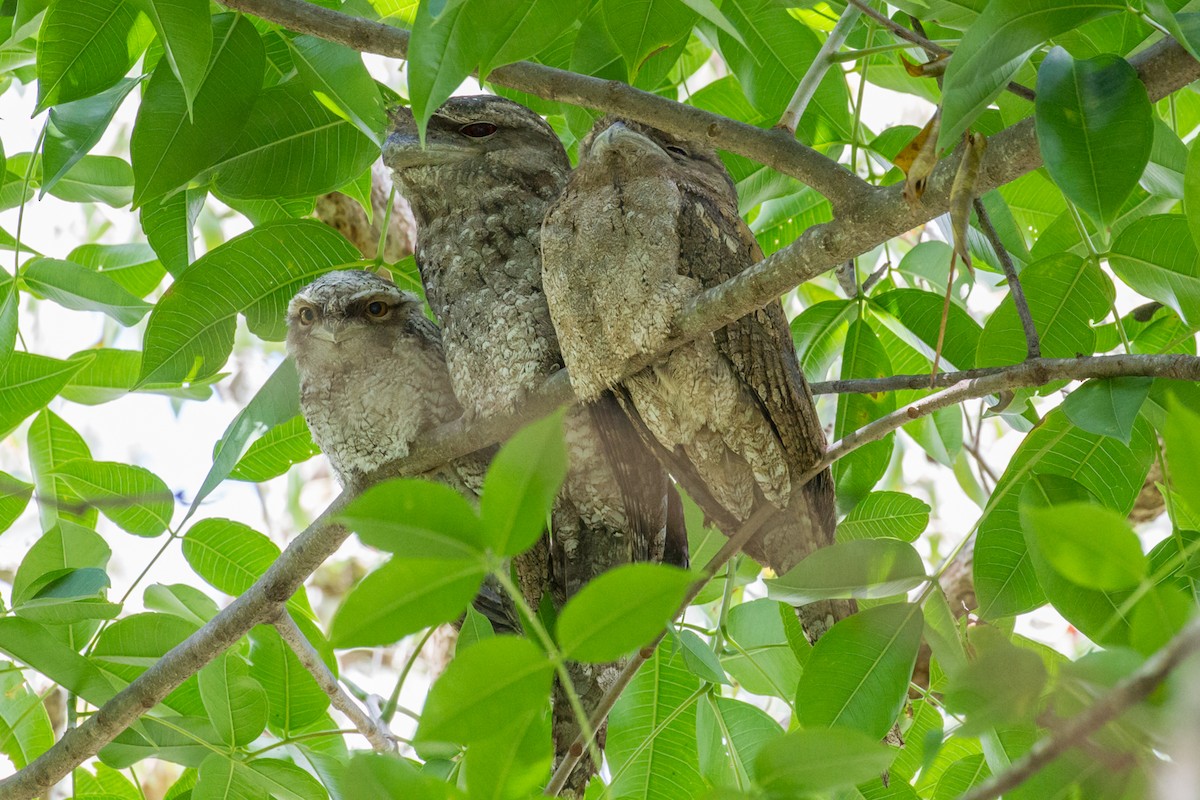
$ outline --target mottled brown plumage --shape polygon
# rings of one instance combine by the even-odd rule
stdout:
[[[468,415],[489,415],[516,410],[525,396],[563,365],[541,284],[540,233],[544,212],[565,184],[570,165],[561,144],[547,122],[525,107],[495,96],[451,98],[430,120],[423,149],[410,112],[396,111],[383,156],[412,207],[418,224],[416,257],[431,305],[442,325],[452,384]],[[681,523],[668,530],[668,518],[681,522],[681,516],[667,513],[673,493],[666,475],[610,395],[604,395],[590,408],[575,408],[568,414],[565,429],[571,468],[552,516],[552,595],[557,605],[602,571],[632,560],[660,560],[669,544],[676,553],[687,551]],[[606,676],[615,666],[571,665],[575,685],[589,709],[602,697]],[[561,755],[576,733],[560,699],[556,707],[555,742]],[[594,768],[585,764],[571,784],[579,791]]]
[[[300,384],[300,406],[315,440],[329,459],[342,484],[355,484],[386,463],[406,456],[414,439],[426,430],[461,417],[462,410],[452,390],[437,326],[424,316],[422,300],[374,273],[358,270],[328,272],[300,290],[288,305],[287,351],[296,361]],[[467,455],[428,473],[426,477],[452,486],[474,502],[482,486],[490,451]],[[487,585],[475,604],[499,630],[521,630],[511,603],[496,586]]]
[[[714,151],[633,123],[602,123],[583,146],[580,162],[560,200],[549,210],[543,232],[544,286],[574,387],[585,401],[618,384],[630,358],[662,351],[672,334],[671,323],[691,297],[738,274],[763,258],[755,239],[738,214],[735,189]],[[677,479],[725,531],[731,532],[765,502],[781,512],[746,548],[751,555],[780,573],[815,549],[833,542],[835,519],[833,487],[828,469],[802,488],[795,480],[822,457],[826,442],[810,392],[797,363],[782,305],[777,301],[719,331],[678,348],[621,384],[628,403]],[[801,610],[807,631],[815,638],[854,607],[838,601]]]

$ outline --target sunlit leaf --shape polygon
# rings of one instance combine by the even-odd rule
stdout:
[[[768,597],[797,606],[823,599],[856,597],[865,598],[882,598],[904,593],[926,582],[926,571],[920,557],[911,545],[894,539],[881,538],[846,541],[821,548],[805,558],[786,574],[767,582]]]
[[[514,555],[528,549],[540,536],[559,487],[566,475],[567,453],[562,431],[563,413],[556,413],[527,426],[512,437],[500,450],[493,460],[485,478],[480,505],[481,516],[489,544],[501,555]]]

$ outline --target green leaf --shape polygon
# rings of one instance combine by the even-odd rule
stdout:
[[[904,602],[866,609],[835,624],[815,645],[801,677],[796,699],[797,720],[806,727],[854,728],[877,740],[886,734],[903,706],[920,644],[923,624],[920,608]]]
[[[505,734],[511,721],[527,713],[540,710],[548,700],[554,667],[544,653],[526,639],[507,636],[497,636],[472,646],[453,660],[429,692],[416,736],[417,742],[447,742],[467,745]]]
[[[182,273],[152,311],[146,328],[141,384],[203,379],[222,368],[232,349],[237,314],[244,313],[251,331],[268,340],[281,341],[286,330],[284,317],[287,304],[300,288],[329,269],[357,261],[360,255],[337,231],[314,220],[283,220],[252,229],[205,254]]]
[[[727,677],[719,659],[710,644],[701,639],[694,631],[684,630],[674,633],[672,628],[668,633],[668,637],[672,643],[678,642],[679,650],[690,671],[695,675],[705,681],[718,684],[731,685],[731,681]]]
[[[208,195],[205,190],[188,190],[176,193],[166,198],[150,201],[141,207],[140,222],[147,239],[164,266],[172,275],[179,276],[191,263],[194,257],[194,247],[192,229]]]
[[[793,319],[790,326],[794,345],[804,374],[811,381],[825,379],[832,363],[842,350],[849,321],[855,310],[854,304],[844,300],[828,300],[810,306]]]
[[[106,275],[68,261],[38,257],[27,261],[22,270],[21,278],[29,289],[69,309],[87,311],[100,311],[126,327],[134,325],[149,312],[152,306],[131,294]]]
[[[479,589],[487,570],[479,560],[460,560],[412,559],[396,556],[363,579],[349,592],[333,618],[331,637],[336,647],[341,648],[390,644],[421,629],[453,620],[462,615]]]
[[[1137,416],[1150,390],[1154,379],[1141,377],[1125,377],[1088,381],[1068,395],[1063,405],[1064,412],[1074,425],[1092,433],[1114,437],[1128,445]]]
[[[48,7],[38,38],[36,64],[38,84],[38,101],[35,114],[51,106],[93,96],[115,85],[131,68],[153,37],[153,30],[147,19],[139,14],[137,9],[123,0],[93,0],[85,3],[55,2]]]
[[[886,311],[931,350],[936,349],[944,302],[941,294],[916,289],[895,289],[872,297],[870,303]],[[943,361],[955,369],[973,369],[976,364],[976,351],[982,330],[978,323],[959,305],[952,303],[949,308],[942,353]]]
[[[1043,355],[1052,358],[1066,358],[1093,354],[1097,335],[1088,320],[1100,321],[1111,309],[1115,292],[1111,281],[1096,264],[1073,255],[1062,253],[1033,262],[1021,272],[1021,281],[1040,340]],[[978,366],[1016,364],[1024,360],[1027,353],[1024,335],[1011,293],[989,317],[979,339],[977,362]]]
[[[717,27],[718,29],[732,37],[737,42],[745,46],[745,42],[738,31],[712,0],[682,0],[680,1],[705,20]]]
[[[0,752],[7,756],[15,769],[22,769],[54,744],[55,736],[46,708],[41,697],[26,684],[21,671],[8,663],[0,662]]]
[[[794,609],[766,598],[734,605],[727,618],[726,635],[736,655],[722,656],[722,662],[729,675],[747,691],[760,695],[780,697],[786,701],[792,700],[801,674],[801,666],[795,650],[790,646],[784,619],[796,620]]]
[[[654,654],[639,670],[617,701],[610,715],[607,741],[605,750],[613,777],[610,788],[613,797],[635,797],[657,800],[702,796],[704,783],[699,771],[695,716],[691,706],[698,698],[699,681],[690,673],[679,658],[672,658],[666,648],[658,647]]]
[[[819,50],[821,42],[816,33],[773,0],[725,0],[720,9],[741,35],[740,43],[727,33],[720,32],[718,38],[722,55],[745,91],[747,97],[762,115],[773,122],[781,116],[798,84]],[[829,70],[821,81],[811,102],[801,119],[797,131],[799,138],[808,145],[817,146],[852,140],[849,100],[845,79],[839,71]]]
[[[911,544],[893,539],[863,539],[838,543],[817,549],[784,575],[767,582],[768,597],[796,606],[805,605],[823,599],[856,597],[861,598],[882,598],[904,593],[924,583],[927,579],[924,564]]]
[[[102,763],[95,763],[95,776],[81,768],[76,768],[72,774],[76,793],[75,797],[84,800],[94,795],[100,795],[103,800],[143,800],[140,788],[136,786],[118,771]]]
[[[474,742],[469,746],[464,762],[464,771],[473,797],[497,800],[535,796],[544,785],[553,761],[553,750],[549,709],[544,708],[518,715],[508,726],[505,735]]]
[[[133,5],[145,13],[153,24],[162,47],[164,57],[182,88],[189,114],[205,80],[213,43],[213,34],[207,0],[132,0]]]
[[[312,196],[332,191],[358,176],[378,157],[379,146],[357,130],[354,124],[325,107],[301,80],[291,80],[263,91],[254,105],[239,135],[215,165],[214,187],[220,193],[231,198],[266,199]]]
[[[1188,219],[1178,215],[1155,215],[1136,220],[1121,232],[1112,243],[1108,259],[1113,270],[1120,279],[1136,291],[1172,308],[1192,327],[1200,325],[1200,253],[1189,230],[1189,224],[1195,229],[1196,223],[1191,222],[1197,211],[1191,202]],[[1191,162],[1198,160],[1192,157],[1189,161],[1189,176],[1192,172]]]
[[[751,704],[730,698],[707,695],[698,704],[696,721],[699,765],[703,776],[713,785],[746,790],[755,777],[755,761],[765,746],[784,735],[779,723],[763,710]]]
[[[1200,513],[1200,472],[1190,467],[1200,450],[1200,415],[1187,406],[1176,396],[1169,400],[1167,420],[1163,434],[1173,488],[1178,491],[1190,507]]]
[[[1151,588],[1133,607],[1131,626],[1132,630],[1131,643],[1134,649],[1148,657],[1169,642],[1182,628],[1195,612],[1194,604],[1189,596],[1172,584],[1163,584]]]
[[[421,773],[409,760],[388,755],[374,754],[356,750],[347,770],[347,782],[365,797],[387,797],[398,794],[408,800],[443,800],[462,797],[454,789],[434,774]]]
[[[1055,569],[1065,577],[1080,586],[1103,590],[1118,590],[1135,586],[1147,574],[1147,562],[1137,538],[1124,516],[1098,505],[1075,502],[1044,508],[1022,506],[1021,521],[1028,526],[1037,539],[1040,550]]]
[[[229,800],[268,797],[274,800],[326,800],[328,793],[318,780],[298,765],[282,760],[261,758],[250,761],[235,760],[225,753],[213,752],[200,764],[197,783],[191,794],[192,800]]]
[[[12,601],[14,605],[19,605],[34,595],[47,581],[72,569],[93,567],[104,569],[111,555],[111,550],[100,535],[93,531],[66,521],[60,521],[41,536],[26,553],[18,568],[12,584]]]
[[[959,629],[959,624],[949,606],[948,600],[940,587],[934,587],[922,606],[925,622],[925,638],[942,669],[951,673],[965,665],[966,657]]]
[[[652,640],[673,617],[693,580],[693,576],[685,570],[665,565],[644,563],[623,565],[604,573],[588,583],[568,601],[558,617],[557,638],[563,657],[592,664],[613,661]]]
[[[1040,0],[993,0],[972,24],[963,37],[946,70],[943,89],[942,121],[938,142],[938,150],[954,146],[976,118],[1013,78],[1030,54],[1043,42],[1099,16],[1125,10],[1125,5],[1114,0],[1069,0],[1048,4]]]
[[[229,474],[229,479],[253,482],[264,482],[287,472],[294,465],[303,462],[320,453],[302,416],[298,415],[282,423],[277,424],[252,443]]]
[[[364,65],[360,53],[342,45],[312,36],[299,36],[287,41],[301,80],[325,104],[348,120],[379,149],[383,143],[383,132],[387,124],[382,99],[376,84]]]
[[[13,611],[20,616],[45,624],[59,625],[94,619],[112,619],[121,611],[121,605],[106,601],[105,590],[111,585],[106,571],[99,567],[84,567],[50,571],[43,575],[26,589],[26,599],[14,604]]]
[[[968,717],[962,735],[976,734],[988,727],[1020,723],[1034,716],[1037,712],[1042,691],[1047,679],[1046,669],[1037,653],[1011,644],[1002,632],[989,626],[979,626],[971,629],[970,640],[973,657],[963,669],[951,675],[945,696],[947,707]]]
[[[62,643],[58,638],[43,626],[29,620],[14,616],[0,617],[0,651],[44,675],[49,679],[93,705],[99,707],[116,693],[112,680],[93,663]]]
[[[104,462],[79,459],[58,465],[51,475],[62,480],[84,504],[95,505],[101,513],[125,531],[140,536],[157,536],[168,529],[174,509],[174,497],[167,485],[150,471],[140,467],[112,462]]]
[[[576,22],[587,5],[583,0],[449,0],[449,2],[420,4],[417,8],[408,55],[410,98],[419,129],[423,131],[426,123],[433,113],[477,66],[482,80],[496,66],[529,58],[540,51]]]
[[[294,362],[291,358],[285,358],[230,424],[214,447],[213,464],[201,485],[188,511],[189,517],[197,509],[202,501],[233,471],[246,449],[250,439],[299,414],[299,401],[298,378]]]
[[[848,456],[833,463],[833,473],[840,502],[850,507],[869,492],[882,477],[891,458],[895,435],[890,433],[884,438],[860,447]],[[892,373],[891,364],[875,333],[867,322],[860,317],[850,324],[843,353],[841,379],[883,377]],[[840,439],[874,420],[895,410],[896,405],[893,393],[881,393],[876,395],[862,394],[845,394],[838,397],[834,437]]]
[[[352,502],[338,517],[338,521],[350,528],[367,545],[403,556],[407,560],[419,559],[480,561],[486,545],[485,535],[477,515],[461,494],[447,486],[417,479],[397,479],[372,486]]]
[[[27,506],[34,488],[33,484],[25,483],[6,473],[0,472],[0,534],[10,528],[23,512]]]
[[[55,105],[50,111],[42,147],[42,179],[39,197],[43,197],[65,174],[99,142],[120,105],[139,81],[135,79],[124,78],[111,88],[95,96]]]
[[[261,39],[249,19],[230,13],[212,17],[212,48],[207,70],[190,109],[182,86],[167,62],[160,62],[148,82],[131,136],[130,146],[135,182],[133,206],[140,207],[182,187],[221,158],[243,129],[259,95],[265,58]]]
[[[6,435],[29,415],[47,405],[81,367],[82,363],[65,361],[22,352],[13,352],[10,357],[0,380],[0,436]]]
[[[112,245],[96,244],[83,244],[73,249],[67,256],[67,260],[103,274],[136,297],[143,298],[159,286],[166,272],[162,264],[158,261],[152,248],[142,243]]]
[[[266,691],[269,730],[283,736],[320,722],[330,704],[329,698],[273,627],[261,626],[249,632],[251,675]],[[297,623],[304,619],[297,617]]]
[[[757,784],[774,795],[791,796],[851,786],[877,776],[887,768],[894,754],[874,739],[856,731],[835,729],[831,730],[796,730],[767,744],[756,759]]]
[[[267,696],[262,686],[250,676],[246,662],[236,655],[225,653],[198,671],[199,691],[208,717],[224,743],[236,747],[248,745],[262,733],[267,724]]]
[[[480,513],[488,543],[501,555],[515,555],[531,547],[540,537],[560,486],[566,475],[567,465],[567,452],[563,434],[563,411],[526,426],[503,445],[492,462],[485,477],[480,504]]]
[[[1063,48],[1055,47],[1039,67],[1035,118],[1038,144],[1048,172],[1069,200],[1103,225],[1110,225],[1141,177],[1150,157],[1154,134],[1151,108],[1146,89],[1135,70],[1122,58],[1111,55],[1075,62]]]
[[[1032,476],[1049,474],[1073,479],[1106,505],[1122,515],[1132,508],[1152,459],[1151,431],[1145,423],[1136,424],[1130,447],[1113,438],[1098,436],[1074,427],[1060,410],[1047,415],[1040,425],[1030,432],[1010,462],[992,494],[977,533],[974,579],[981,616],[991,619],[1024,612],[1043,604],[1046,598],[1038,582],[1022,530],[1018,503],[1023,489]]]
[[[154,583],[147,587],[143,594],[143,604],[148,610],[166,613],[176,616],[199,627],[207,622],[219,612],[215,602],[200,589],[184,584],[175,584],[167,585]]]
[[[900,492],[885,491],[868,493],[837,526],[837,539],[841,542],[863,539],[891,538],[909,542],[915,541],[927,527],[931,510],[930,506],[916,497]]]
[[[15,281],[4,269],[0,267],[0,374],[4,374],[15,348],[18,328],[18,309],[20,300]]]
[[[116,208],[130,205],[134,181],[131,166],[125,161],[118,157],[85,155],[66,172],[49,190],[49,194],[65,201],[83,203],[100,203]],[[42,171],[40,163],[36,172]]]
[[[667,48],[689,35],[697,19],[697,14],[679,0],[602,0],[599,7],[608,33],[624,61],[630,79],[635,76],[644,60],[651,54],[661,49]]]

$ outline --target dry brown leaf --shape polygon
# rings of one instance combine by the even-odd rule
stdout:
[[[910,203],[916,203],[923,195],[928,178],[937,162],[937,142],[940,125],[940,107],[930,120],[911,142],[892,160],[908,176],[903,189],[903,197]]]

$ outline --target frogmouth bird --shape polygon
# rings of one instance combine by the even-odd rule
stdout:
[[[717,524],[729,534],[766,503],[778,512],[744,549],[776,572],[784,572],[815,549],[834,542],[835,512],[833,485],[828,469],[802,485],[800,477],[824,455],[825,438],[809,388],[799,368],[782,305],[778,300],[716,332],[675,349],[628,377],[629,360],[662,352],[673,335],[672,322],[692,296],[726,281],[762,259],[760,247],[738,213],[735,188],[714,150],[635,123],[606,120],[582,143],[580,161],[561,197],[548,212],[543,231],[543,285],[575,393],[586,402],[618,387],[634,419],[673,474]],[[799,610],[808,635],[814,639],[855,608],[850,601],[830,601]]]
[[[553,129],[539,115],[514,102],[494,96],[453,97],[431,117],[422,146],[412,114],[406,109],[394,110],[383,156],[418,220],[416,259],[430,304],[441,325],[452,386],[468,416],[486,416],[519,410],[525,398],[563,365],[542,286],[540,232],[545,211],[565,185],[570,163]],[[687,546],[677,499],[667,475],[611,395],[598,392],[590,406],[571,409],[564,424],[569,460],[568,476],[551,515],[551,595],[557,605],[602,571],[633,560],[684,560]],[[613,666],[571,665],[573,679],[587,709],[596,705]],[[577,731],[560,698],[556,703],[554,739],[560,758]],[[595,766],[584,764],[570,783],[579,790]],[[523,588],[532,579],[522,575]]]

